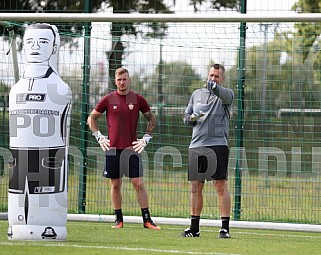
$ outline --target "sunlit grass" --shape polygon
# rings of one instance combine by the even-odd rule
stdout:
[[[257,230],[231,229],[232,238],[227,240],[217,239],[218,229],[214,227],[201,227],[201,234],[200,238],[184,238],[179,235],[183,231],[184,227],[171,225],[161,225],[162,229],[158,231],[143,228],[142,224],[125,224],[123,229],[111,229],[111,223],[77,222],[68,222],[67,225],[68,236],[66,241],[62,242],[52,241],[53,242],[43,241],[18,241],[8,240],[6,234],[8,224],[7,221],[0,221],[1,236],[0,236],[1,254],[38,255],[53,255],[57,254],[84,255],[90,254],[101,255],[111,254],[140,255],[176,254],[237,255],[251,255],[290,254],[292,255],[319,254],[320,250],[321,233]]]

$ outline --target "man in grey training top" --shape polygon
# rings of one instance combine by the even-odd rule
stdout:
[[[192,94],[184,114],[183,119],[185,124],[193,126],[192,138],[189,147],[189,167],[188,178],[191,183],[191,225],[181,235],[185,237],[200,237],[200,216],[203,205],[203,191],[205,180],[209,181],[213,181],[214,186],[217,193],[220,212],[222,222],[222,226],[219,232],[219,238],[230,238],[229,228],[231,201],[227,186],[229,151],[228,143],[229,123],[229,115],[234,96],[233,90],[223,87],[225,68],[219,64],[214,64],[209,69],[206,87],[195,90]]]

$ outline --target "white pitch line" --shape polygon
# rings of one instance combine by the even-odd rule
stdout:
[[[81,245],[77,245],[62,243],[50,243],[52,244],[43,243],[39,242],[39,243],[30,242],[26,243],[26,242],[22,243],[14,242],[0,242],[0,245],[15,246],[24,246],[26,245],[31,246],[35,246],[56,247],[69,247],[80,248],[101,249],[110,249],[117,250],[138,251],[156,252],[165,253],[185,254],[198,255],[241,255],[239,254],[224,253],[210,252],[194,252],[190,251],[170,250],[152,249],[124,247],[102,246],[95,246]]]
[[[311,239],[321,239],[321,236],[303,235],[284,234],[278,233],[270,233],[272,232],[266,233],[259,233],[254,231],[250,232],[243,232],[235,231],[235,233],[232,229],[231,234],[231,235],[236,234],[246,235],[261,236],[272,236],[289,237],[293,237]],[[206,229],[208,230],[202,230],[201,232],[213,233],[214,232],[215,234],[215,231]],[[170,227],[167,229],[175,230],[179,230],[179,228],[176,228]],[[271,230],[261,230],[264,231],[271,231]]]
[[[290,237],[299,238],[316,239],[321,239],[321,236],[315,236],[305,235],[307,236],[301,235],[284,234],[278,234],[280,233],[275,234],[271,233],[263,233],[251,232],[253,233],[247,232],[236,232],[234,233],[248,235],[266,236],[273,236]]]

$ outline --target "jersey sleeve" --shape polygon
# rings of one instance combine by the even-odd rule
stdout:
[[[104,96],[98,103],[95,107],[95,110],[101,113],[105,112],[106,110],[107,112],[108,104],[108,97],[106,96]]]
[[[140,105],[140,110],[142,113],[146,113],[146,112],[150,111],[150,107],[147,101],[143,96],[139,95]]]

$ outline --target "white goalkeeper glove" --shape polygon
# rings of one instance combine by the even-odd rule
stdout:
[[[110,149],[110,141],[107,136],[102,135],[100,131],[96,131],[93,133],[93,137],[94,135],[97,141],[100,145],[103,151],[109,151]]]
[[[135,141],[131,144],[133,144],[133,148],[136,152],[141,153],[147,145],[152,137],[152,136],[148,135],[150,134],[145,134],[142,139],[137,139],[137,141]]]
[[[204,116],[206,114],[202,111],[200,110],[196,110],[198,111],[193,112],[190,117],[190,120],[194,122],[195,121],[200,118]]]

